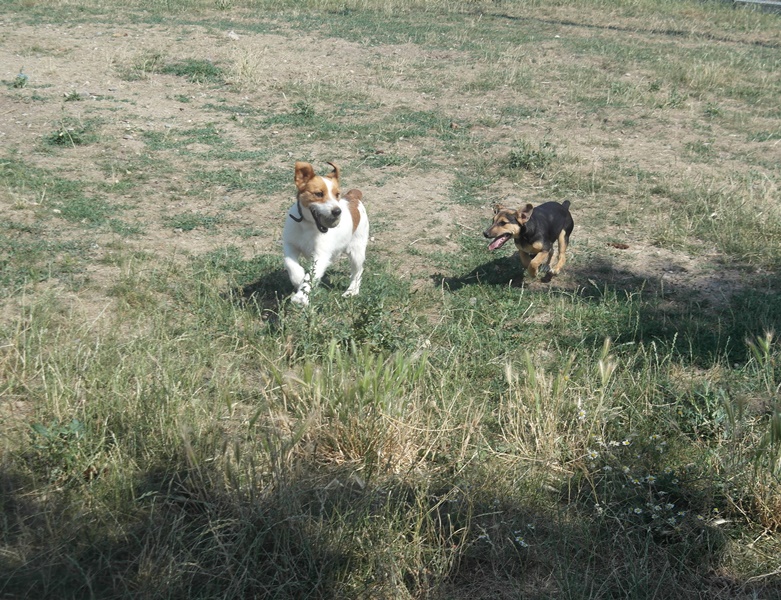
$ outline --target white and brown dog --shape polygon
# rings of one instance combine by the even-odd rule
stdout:
[[[367,243],[369,238],[369,224],[365,209],[361,201],[362,193],[354,188],[342,197],[340,193],[339,167],[332,163],[333,171],[325,176],[316,175],[311,163],[295,162],[295,180],[297,191],[297,201],[290,209],[284,226],[283,239],[284,262],[292,284],[296,290],[291,299],[295,304],[308,305],[311,288],[323,275],[330,264],[344,252],[349,256],[351,267],[351,281],[343,297],[353,296],[359,294]],[[300,263],[302,256],[311,260],[311,276]]]

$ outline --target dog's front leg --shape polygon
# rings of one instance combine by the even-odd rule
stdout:
[[[533,257],[524,251],[519,249],[519,258],[525,271],[528,271]],[[536,273],[532,276],[536,276]]]
[[[309,294],[311,287],[309,275],[298,261],[299,253],[291,247],[286,245],[284,249],[284,263],[291,282],[296,291],[290,300],[296,304],[307,305],[309,301]]]
[[[550,252],[544,251],[538,253],[529,261],[528,266],[528,270],[529,274],[532,278],[536,278],[539,269],[542,264],[546,264],[550,259]]]
[[[309,296],[312,288],[322,277],[330,263],[330,259],[326,258],[319,258],[315,257],[313,266],[311,270],[311,275],[303,270],[296,261],[294,265],[302,269],[299,273],[303,273],[302,279],[297,292],[291,297],[291,301],[302,306],[307,306],[309,303]]]

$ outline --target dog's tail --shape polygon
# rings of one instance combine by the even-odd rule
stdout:
[[[565,200],[562,204],[562,207],[567,210],[568,210],[570,206],[570,202],[569,200]]]

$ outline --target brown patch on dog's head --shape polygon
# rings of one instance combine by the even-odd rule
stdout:
[[[314,203],[325,203],[331,200],[336,201],[340,198],[339,181],[339,176],[340,172],[339,167],[332,163],[327,163],[333,167],[333,171],[329,174],[324,176],[317,176],[311,164],[301,161],[295,162],[295,175],[294,179],[297,190],[297,198],[305,208]]]
[[[332,163],[328,163],[334,170],[326,176],[320,176],[316,174],[311,164],[299,160],[295,165],[295,174],[294,179],[297,190],[297,200],[301,207],[309,209],[320,232],[324,233],[330,228],[336,227],[339,223],[341,218],[339,179],[340,170],[338,166]]]
[[[311,179],[315,177],[315,171],[311,164],[303,161],[297,161],[295,164],[295,172],[294,181],[299,192],[304,190],[306,185]]]
[[[354,203],[356,204],[362,201],[362,192],[357,189],[351,189],[345,194],[345,198],[350,204]]]
[[[511,209],[507,209],[503,205],[498,204],[494,206],[494,216],[492,225],[483,232],[485,237],[493,240],[489,245],[489,250],[495,250],[501,247],[510,239],[516,237],[520,234],[522,226],[528,219],[522,221],[522,212]]]

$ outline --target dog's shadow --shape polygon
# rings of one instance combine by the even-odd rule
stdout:
[[[228,293],[233,301],[245,308],[254,309],[265,318],[270,318],[277,314],[283,301],[294,291],[285,269],[277,269],[266,273],[261,274],[259,278],[249,283],[231,288]]]
[[[274,319],[279,313],[282,306],[294,291],[288,275],[285,269],[277,269],[261,274],[255,281],[229,289],[227,294],[233,301],[244,308],[256,310],[264,319]],[[325,289],[332,289],[330,275],[326,273],[317,285]]]
[[[524,274],[517,255],[513,255],[492,260],[476,267],[468,273],[457,277],[447,277],[439,273],[432,275],[431,278],[435,285],[455,291],[467,286],[480,284],[485,285],[519,287],[523,287]],[[551,274],[547,272],[542,281],[550,280]]]

